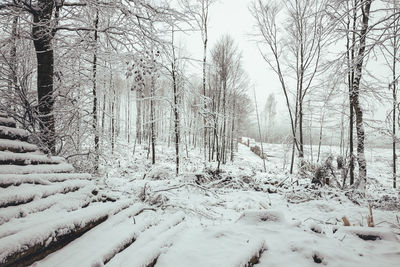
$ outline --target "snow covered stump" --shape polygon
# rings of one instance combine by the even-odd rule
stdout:
[[[73,173],[74,168],[61,157],[50,157],[41,152],[37,146],[28,142],[29,133],[25,130],[17,128],[14,120],[7,117],[5,113],[0,113],[0,262],[0,266],[27,266],[61,248],[108,218],[109,214],[115,212],[117,205],[110,206],[109,203],[95,203],[101,199],[89,174]]]

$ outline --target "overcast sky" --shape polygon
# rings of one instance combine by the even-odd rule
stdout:
[[[209,39],[208,52],[212,48],[218,39],[224,34],[228,34],[233,37],[239,49],[242,53],[243,59],[243,66],[249,77],[251,83],[255,85],[257,100],[260,109],[263,108],[269,93],[274,92],[277,100],[282,93],[277,78],[264,61],[259,52],[256,45],[249,35],[253,30],[254,21],[248,9],[251,0],[219,0],[210,7]],[[200,33],[195,33],[184,42],[187,49],[195,58],[202,59],[202,46]],[[285,105],[278,105],[278,111],[285,111],[286,109]],[[253,98],[252,86],[248,93],[252,100]],[[285,113],[285,120],[287,114]]]
[[[255,85],[258,105],[260,110],[263,108],[270,93],[274,93],[278,102],[277,109],[277,123],[281,125],[285,125],[289,126],[289,120],[282,90],[277,76],[269,67],[260,54],[257,47],[250,34],[256,32],[254,25],[254,20],[248,8],[252,0],[219,0],[210,7],[209,37],[208,52],[223,34],[228,34],[233,37],[243,57],[243,66],[249,77],[251,83]],[[197,32],[184,39],[184,45],[193,58],[202,59],[202,44],[200,34]],[[367,101],[369,111],[365,116],[384,120],[389,107],[376,101]],[[372,57],[367,67],[375,76],[385,81],[388,71],[383,65],[383,59],[378,59]],[[252,86],[248,93],[253,101]],[[387,84],[383,86],[387,89]]]

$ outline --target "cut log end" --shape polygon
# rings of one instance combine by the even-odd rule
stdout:
[[[350,226],[350,223],[346,216],[344,216],[343,215],[342,220],[344,224],[344,226]]]

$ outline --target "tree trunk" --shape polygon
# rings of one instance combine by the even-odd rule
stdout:
[[[392,72],[392,76],[393,80],[392,84],[393,100],[393,119],[392,123],[393,145],[392,151],[393,153],[392,158],[393,156],[393,188],[396,188],[397,176],[396,163],[397,159],[396,150],[396,115],[397,97],[396,93],[397,87],[397,81],[398,83],[396,72],[396,67],[398,58],[397,57],[398,42],[397,39],[398,25],[398,21],[397,23],[398,18],[394,18],[394,24],[393,22],[394,27],[393,44],[393,53]],[[396,5],[396,1],[395,3],[394,1],[393,12],[397,11]]]
[[[42,0],[37,2],[41,11],[33,14],[32,36],[37,58],[37,81],[38,101],[39,121],[39,125],[41,133],[41,140],[46,147],[47,152],[55,154],[55,121],[53,112],[54,110],[53,82],[54,72],[54,57],[52,45],[53,33],[50,27],[52,16],[54,1],[50,0]]]
[[[207,107],[206,100],[206,73],[207,53],[207,41],[208,43],[207,35],[207,25],[205,25],[205,31],[204,35],[205,35],[203,43],[203,99],[204,103],[203,104],[204,112],[203,116],[204,116],[203,120],[203,124],[204,130],[203,129],[204,155],[204,164],[206,164],[207,158],[207,128],[206,111]]]
[[[221,146],[222,163],[225,164],[226,162],[225,158],[226,142],[226,106],[227,84],[226,77],[224,78],[223,89],[223,124],[221,136],[222,148]]]
[[[116,99],[115,94],[115,90],[116,89],[112,88],[113,98],[112,97],[111,110],[111,148],[112,154],[114,154],[115,142],[115,108],[116,110],[115,105]]]
[[[141,97],[142,99],[141,93],[138,88],[138,90],[136,92],[136,107],[137,111],[136,118],[136,135],[137,143],[140,144],[142,143],[142,121],[141,123],[142,117],[142,111],[141,113],[142,108],[142,104]]]
[[[322,143],[323,129],[324,117],[324,113],[321,118],[320,125],[319,140],[318,147],[317,162],[319,162],[320,156],[321,147]]]
[[[396,92],[396,83],[394,79],[393,86],[393,128],[392,132],[393,136],[393,141],[392,145],[393,145],[392,151],[393,153],[392,158],[393,156],[393,188],[396,188],[396,158],[397,160],[396,151],[396,105],[397,101]],[[395,63],[396,59],[394,59],[393,74],[395,80]]]
[[[151,86],[150,108],[150,138],[151,142],[152,160],[152,164],[155,164],[155,156],[156,158],[155,151],[155,124],[154,119],[155,121],[154,114],[154,92],[155,88],[154,77],[152,77]]]
[[[174,60],[172,64],[172,72],[173,86],[174,116],[174,124],[175,144],[175,151],[176,171],[176,175],[180,174],[179,173],[179,152],[180,136],[179,121],[178,100],[178,91],[176,78],[175,63],[175,57]]]
[[[94,133],[95,158],[94,167],[94,171],[96,172],[98,171],[99,163],[99,140],[98,123],[97,104],[98,106],[97,95],[97,51],[98,31],[99,13],[97,9],[94,24],[95,31],[94,32],[94,43],[93,66],[93,74],[92,72],[93,78],[92,76],[93,82],[93,111],[92,109],[93,120],[92,125]]]
[[[355,50],[356,34],[357,8],[358,0],[354,0],[353,12],[352,17],[352,28],[350,28],[350,15],[349,13],[349,18],[347,22],[347,27],[348,33],[346,36],[347,41],[346,46],[346,53],[348,69],[348,75],[349,97],[349,154],[350,159],[349,166],[350,186],[354,183],[354,140],[353,136],[354,118],[354,109],[352,99],[352,97],[354,78]],[[350,39],[349,35],[351,31],[352,33],[351,45],[350,43]],[[350,8],[348,5],[348,11],[350,12]]]
[[[11,40],[12,42],[10,52],[10,75],[8,83],[8,94],[9,94],[8,98],[9,100],[8,104],[9,108],[12,108],[15,112],[15,102],[14,97],[17,92],[18,89],[17,84],[17,69],[18,71],[17,64],[17,34],[18,20],[18,16],[14,16],[13,18],[12,27]],[[25,117],[24,115],[23,122],[23,126],[25,126]]]
[[[234,152],[233,154],[234,148],[234,141],[235,121],[235,116],[236,98],[234,94],[233,99],[232,116],[232,120],[231,137],[230,149],[231,151],[230,160],[233,161],[234,157]]]
[[[263,162],[263,167],[265,173],[266,171],[266,167],[264,154],[263,147],[262,137],[261,130],[260,122],[259,118],[258,107],[256,97],[255,89],[253,88],[254,93],[254,97],[256,112],[257,119],[258,129],[261,145],[261,154]]]
[[[362,77],[363,61],[365,54],[366,40],[366,36],[368,28],[371,0],[363,0],[361,7],[363,9],[362,16],[362,28],[360,34],[360,40],[359,47],[356,64],[354,81],[353,84],[352,101],[355,113],[356,118],[357,140],[357,157],[359,168],[359,175],[358,180],[355,187],[359,189],[362,193],[365,192],[366,186],[367,172],[367,168],[364,150],[365,133],[363,119],[363,113],[361,105],[359,98],[361,77]]]
[[[127,104],[126,111],[127,115],[126,113],[127,120],[126,125],[127,139],[129,145],[131,141],[131,122],[130,115],[131,97],[131,91],[129,87],[128,89]]]

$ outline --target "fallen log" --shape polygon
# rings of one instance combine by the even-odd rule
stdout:
[[[83,226],[78,225],[74,230],[67,232],[61,231],[61,235],[56,232],[56,236],[52,237],[51,241],[47,240],[25,249],[24,251],[19,251],[7,256],[4,261],[0,263],[0,267],[17,267],[28,266],[39,260],[43,259],[50,254],[58,250],[74,240],[78,238],[91,229],[103,222],[108,218],[108,214],[93,221],[91,221]]]

